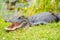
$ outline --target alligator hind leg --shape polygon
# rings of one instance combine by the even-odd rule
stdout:
[[[43,22],[39,24],[44,25],[48,24],[48,22],[47,22]]]
[[[38,26],[39,24],[44,25],[48,24],[48,22],[41,22],[43,21],[40,22],[32,23],[32,25]]]

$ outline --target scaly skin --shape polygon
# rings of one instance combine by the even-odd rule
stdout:
[[[47,24],[53,22],[57,22],[57,17],[53,14],[49,12],[43,12],[39,14],[37,14],[28,18],[22,17],[24,16],[18,17],[14,17],[13,19],[6,21],[9,22],[14,23],[5,30],[14,30],[18,28],[25,27],[28,23],[29,26],[42,24]]]

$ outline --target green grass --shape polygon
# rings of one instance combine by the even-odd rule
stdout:
[[[29,28],[20,28],[14,31],[6,32],[5,28],[8,27],[10,23],[5,23],[3,19],[0,19],[0,40],[60,40],[60,22],[57,23],[50,23],[46,25],[33,26],[33,27],[29,27]],[[51,8],[50,8],[50,3],[51,1],[50,0],[49,1],[48,0],[44,0],[45,1],[37,0],[37,2],[35,4],[32,4],[30,8],[24,9],[23,10],[26,10],[24,11],[25,14],[26,12],[29,13],[29,14],[27,14],[29,16],[30,14],[32,14],[32,13],[35,14],[35,13],[43,12],[43,11],[49,11],[51,9],[52,10],[53,9],[54,12],[56,11],[57,12],[58,10],[57,10],[57,4],[53,3],[51,4],[52,5]],[[2,5],[0,5],[0,10],[1,10]],[[0,0],[1,3],[3,2],[3,0]],[[2,16],[2,13],[0,13],[0,16]],[[57,1],[58,3],[59,1]],[[38,9],[36,9],[37,7]],[[45,5],[45,7],[44,6]],[[27,11],[25,12],[25,11]],[[56,2],[56,1],[55,1]],[[35,5],[36,4],[36,5]],[[50,8],[50,9],[49,8]]]
[[[6,32],[7,31],[3,28],[5,28],[11,23],[5,23],[4,20],[1,19],[0,22],[0,40],[60,40],[60,22],[56,23],[50,23],[46,25],[32,26],[34,27],[24,28],[20,28],[14,31]]]

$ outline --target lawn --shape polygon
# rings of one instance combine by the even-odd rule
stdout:
[[[0,18],[0,40],[60,40],[60,22],[57,22],[57,23],[50,23],[46,25],[33,26],[28,28],[19,28],[20,29],[14,30],[14,31],[6,32],[5,28],[8,27],[11,23],[8,22],[8,23],[5,22],[5,23],[3,19]],[[33,0],[32,3],[31,2],[29,2],[30,5],[29,7],[26,7],[25,6],[19,10],[22,10],[22,15],[26,15],[28,17],[37,13],[40,13],[40,12],[46,12],[46,11],[52,10],[52,12],[56,13],[55,12],[58,12],[58,10],[57,7],[59,7],[60,8],[60,6],[57,6],[60,5],[60,1],[59,0],[56,0],[52,2],[51,0]],[[4,3],[4,0],[0,0],[0,12],[3,11],[3,10],[1,10],[1,9],[3,9],[5,6],[4,4],[3,5],[1,3]],[[3,17],[7,19],[8,18],[3,15]],[[3,13],[0,13],[0,16],[2,16]],[[4,14],[9,14],[9,13],[4,13]],[[31,4],[30,3],[31,3]],[[60,10],[60,9],[59,9]],[[5,11],[5,10],[4,10]],[[10,11],[11,12],[11,11]],[[59,12],[60,12],[60,11]]]
[[[20,28],[14,31],[6,32],[5,28],[11,23],[7,23],[3,21],[5,20],[1,19],[0,20],[0,40],[60,40],[60,22],[56,23],[50,23],[46,25],[33,26],[28,28]]]

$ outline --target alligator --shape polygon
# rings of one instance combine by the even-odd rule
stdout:
[[[31,26],[35,25],[44,24],[42,25],[54,22],[58,22],[58,18],[57,17],[54,13],[48,12],[42,12],[37,14],[36,14],[27,18],[23,16],[18,16],[20,17],[17,16],[10,20],[5,20],[5,22],[11,22],[13,24],[8,27],[4,29],[8,30],[14,30],[18,28],[25,27],[27,27],[27,25]]]

